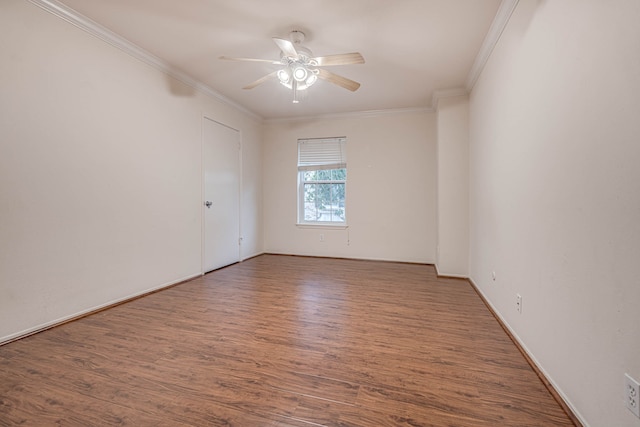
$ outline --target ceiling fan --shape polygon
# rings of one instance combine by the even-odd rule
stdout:
[[[247,58],[237,58],[222,56],[219,59],[235,61],[264,62],[281,66],[281,68],[247,85],[242,89],[251,89],[275,77],[283,85],[293,91],[293,103],[299,103],[298,92],[308,89],[320,78],[354,92],[360,87],[360,83],[328,71],[321,67],[341,65],[362,64],[366,61],[359,52],[315,57],[311,51],[302,45],[306,35],[301,31],[295,30],[290,33],[289,40],[273,37],[274,41],[281,51],[280,60],[274,60]]]

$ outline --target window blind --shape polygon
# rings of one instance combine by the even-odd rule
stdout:
[[[298,139],[298,171],[337,169],[346,168],[347,159],[346,154],[346,138],[342,137],[336,138]]]

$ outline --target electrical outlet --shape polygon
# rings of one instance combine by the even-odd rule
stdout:
[[[522,313],[522,297],[520,294],[516,294],[516,309],[518,313]]]
[[[320,242],[324,242],[324,234],[320,234],[319,237]]]
[[[629,410],[635,414],[635,416],[640,418],[640,383],[627,374],[625,374],[625,399],[626,405]]]

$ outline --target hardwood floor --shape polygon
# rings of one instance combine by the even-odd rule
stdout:
[[[573,426],[466,280],[438,279],[432,266],[381,262],[263,255],[165,290],[0,347],[0,425],[129,426],[268,426],[277,427],[350,426]]]

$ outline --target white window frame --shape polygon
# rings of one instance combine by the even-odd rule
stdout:
[[[319,183],[339,183],[345,185],[345,207],[344,221],[315,221],[305,220],[304,215],[304,195],[304,174],[308,171],[318,170],[347,169],[346,148],[346,137],[333,137],[331,138],[311,138],[298,140],[298,216],[297,225],[304,227],[323,227],[346,228],[347,224],[346,202],[347,198],[347,177],[343,180],[316,181]]]

